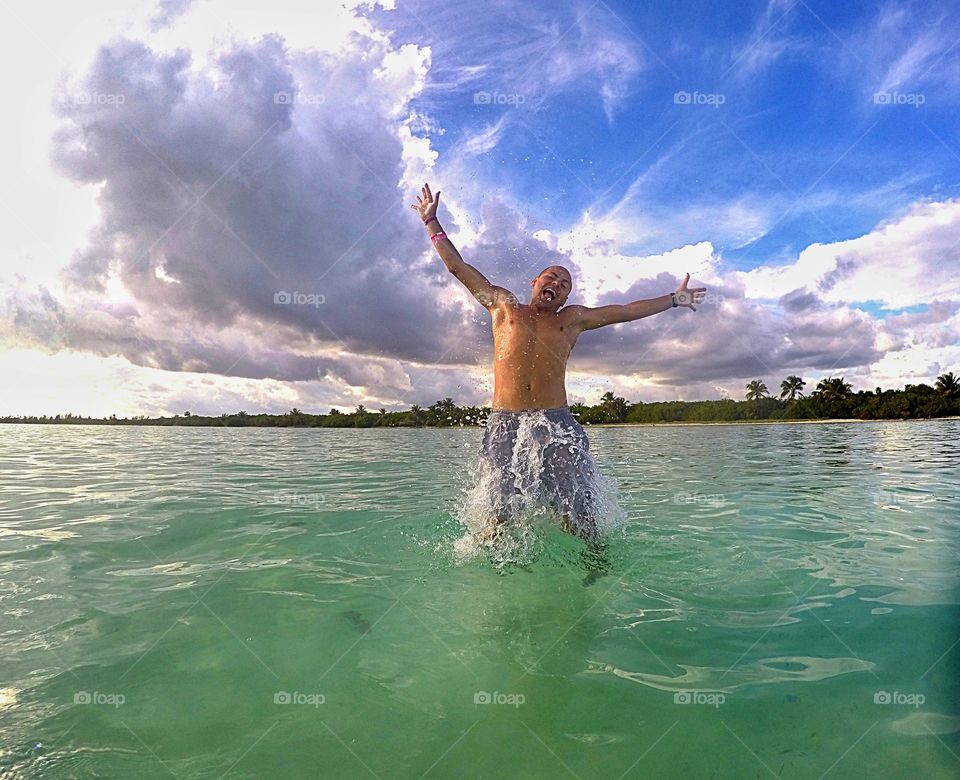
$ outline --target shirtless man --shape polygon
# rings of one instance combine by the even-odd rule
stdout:
[[[540,471],[532,479],[544,502],[559,512],[562,528],[589,541],[599,537],[596,466],[585,433],[568,408],[565,386],[566,362],[581,331],[640,319],[678,306],[696,310],[692,304],[701,302],[706,288],[687,288],[689,272],[676,291],[656,298],[593,308],[580,305],[564,306],[574,285],[570,272],[562,266],[549,266],[531,281],[530,303],[523,304],[509,291],[490,282],[480,271],[465,262],[443,230],[436,215],[440,196],[425,185],[412,208],[418,212],[444,265],[491,314],[494,343],[494,397],[481,448],[481,461],[498,497],[491,524],[493,533],[510,518],[521,479],[516,472],[523,470],[514,451],[522,418],[534,415],[532,441],[539,449],[536,461]],[[531,461],[529,448],[519,456]]]

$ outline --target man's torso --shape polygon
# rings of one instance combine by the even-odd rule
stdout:
[[[567,360],[579,334],[564,309],[554,312],[538,312],[532,307],[514,302],[503,302],[491,310],[494,341],[494,389],[493,408],[506,410],[545,409],[566,406],[565,375]]]

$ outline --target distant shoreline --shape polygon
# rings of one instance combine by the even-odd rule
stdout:
[[[728,421],[692,421],[621,423],[593,423],[586,426],[591,428],[600,427],[614,428],[621,427],[689,426],[700,425],[712,426],[731,425],[760,425],[842,423],[892,423],[925,422],[936,420],[960,420],[960,416],[946,416],[942,417],[893,419],[889,418],[868,419],[846,418],[809,419],[801,420],[750,420]]]
[[[419,430],[433,429],[442,430],[448,429],[483,428],[483,425],[469,424],[406,426],[401,425],[377,426],[316,426],[294,425],[256,425],[176,424],[161,425],[144,421],[124,420],[96,422],[66,420],[42,422],[17,420],[0,420],[0,424],[108,427],[198,428],[292,429],[299,430],[321,429],[336,430],[365,430],[379,427],[392,430],[402,429]],[[880,418],[874,419],[836,418],[790,420],[685,421],[660,422],[580,423],[587,428],[665,427],[763,425],[827,424],[852,423],[892,423],[925,422],[943,420],[960,420],[960,415],[919,418]]]

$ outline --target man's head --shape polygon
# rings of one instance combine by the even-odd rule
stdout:
[[[536,277],[532,281],[531,297],[530,304],[538,309],[548,311],[556,311],[565,303],[572,289],[572,277],[569,271],[562,266],[554,265],[545,269]]]

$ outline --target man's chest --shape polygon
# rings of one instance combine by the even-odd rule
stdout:
[[[499,313],[493,319],[493,332],[495,344],[511,351],[520,350],[527,351],[531,349],[539,351],[543,349],[566,358],[576,339],[576,334],[560,315],[554,314],[538,316],[515,310],[507,310]]]

